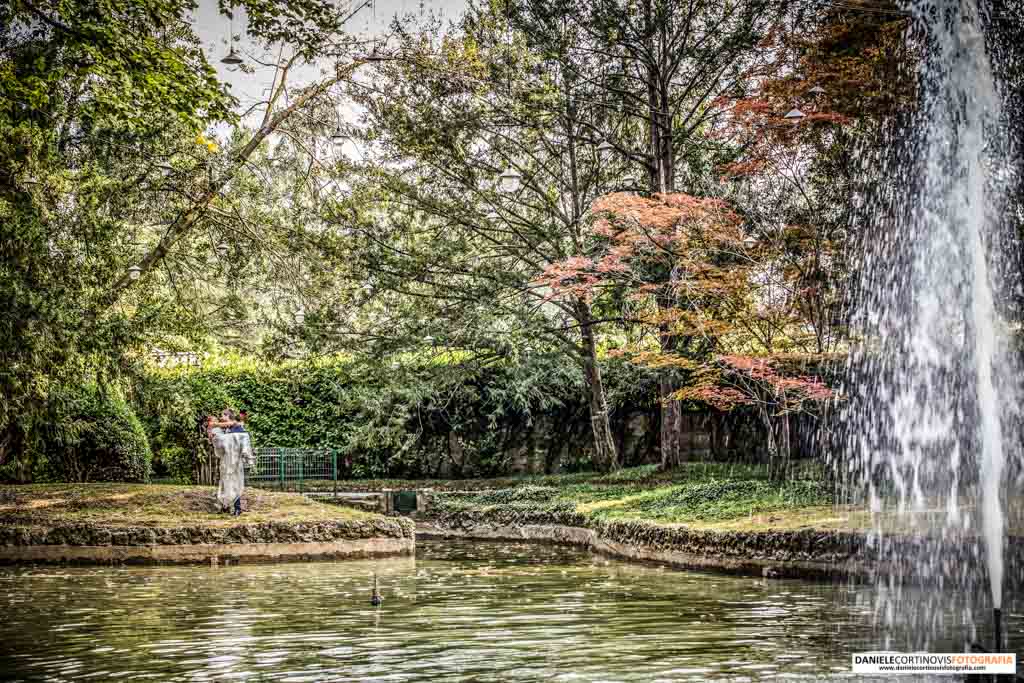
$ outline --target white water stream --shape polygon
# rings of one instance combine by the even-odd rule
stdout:
[[[846,417],[855,478],[870,500],[882,555],[908,552],[890,541],[895,536],[909,533],[971,548],[965,557],[953,558],[931,546],[922,547],[902,570],[954,591],[988,593],[992,603],[975,607],[999,608],[1002,602],[1006,529],[1006,475],[1021,453],[1016,434],[1019,370],[998,305],[1007,289],[1020,281],[1007,256],[1016,243],[1003,236],[999,219],[1016,158],[1006,139],[999,96],[982,29],[985,22],[975,0],[918,0],[911,9],[926,36],[911,48],[923,54],[920,76],[923,106],[917,117],[907,157],[882,170],[891,185],[887,210],[878,214],[878,236],[864,254],[861,291],[866,293],[857,319],[868,342],[854,361],[852,399]],[[913,619],[927,633],[929,605],[900,603],[900,581],[891,581],[884,591],[884,614],[918,611]]]

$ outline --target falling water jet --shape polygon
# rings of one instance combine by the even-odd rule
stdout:
[[[869,344],[852,355],[851,399],[844,416],[857,479],[871,503],[879,551],[907,567],[887,591],[880,589],[881,613],[914,622],[925,639],[937,634],[933,616],[944,597],[931,595],[932,604],[903,599],[900,579],[931,581],[978,607],[983,580],[992,607],[994,625],[1000,633],[1006,532],[1003,492],[1007,471],[1019,471],[1020,452],[1015,437],[1007,432],[1017,419],[1018,371],[999,310],[1004,288],[1017,278],[1006,255],[1010,241],[1001,233],[998,211],[1003,208],[1015,160],[1001,128],[1004,121],[977,0],[916,0],[911,11],[927,37],[921,46],[921,102],[909,155],[890,167],[891,196],[883,197],[873,223],[890,227],[888,234],[866,246],[861,266],[863,299],[854,318]],[[924,541],[911,551],[885,533],[886,506],[900,519],[900,527]],[[949,562],[946,553],[969,544],[965,556]],[[944,520],[937,520],[935,510],[945,510]],[[981,567],[972,567],[976,551]]]

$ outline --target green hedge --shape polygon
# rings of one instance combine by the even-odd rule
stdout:
[[[144,482],[150,477],[152,456],[146,433],[140,420],[125,399],[111,389],[88,386],[65,409],[64,424],[59,436],[47,442],[37,464],[37,479],[56,481],[97,482]]]
[[[507,472],[510,455],[518,446],[541,452],[571,470],[589,467],[589,426],[583,379],[578,367],[567,366],[562,356],[536,356],[516,362],[475,363],[463,360],[411,357],[396,365],[338,360],[270,365],[236,358],[209,359],[204,366],[151,370],[136,388],[135,399],[158,460],[159,471],[186,483],[192,479],[196,461],[205,447],[200,424],[205,416],[229,407],[249,412],[249,427],[256,446],[337,448],[342,455],[343,475],[356,478],[393,476],[491,476]],[[637,395],[654,388],[653,379],[646,389],[638,379],[646,376],[645,371],[609,367],[609,395],[619,405],[638,403]],[[457,438],[464,458],[451,472],[439,472],[440,462],[449,455],[451,434]]]
[[[340,359],[267,364],[244,358],[214,357],[200,367],[154,368],[144,375],[133,393],[155,453],[158,474],[192,483],[199,458],[207,447],[201,422],[226,407],[248,411],[249,427],[257,446],[337,449],[341,455],[341,478],[444,478],[507,476],[513,457],[532,461],[531,471],[578,471],[591,469],[591,434],[585,384],[580,369],[558,354],[539,354],[482,362],[442,355],[410,355],[395,363]],[[619,456],[624,467],[656,460],[658,405],[656,372],[615,357],[602,361],[614,435],[624,443],[627,435],[634,440]],[[756,448],[760,442],[757,419],[737,409],[731,449]],[[641,412],[649,419],[643,438],[638,439],[628,419]]]

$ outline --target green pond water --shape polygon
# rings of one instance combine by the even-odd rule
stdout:
[[[846,678],[852,653],[880,646],[872,588],[788,580],[766,580],[681,571],[606,559],[583,551],[542,545],[421,541],[415,558],[207,567],[0,568],[0,677],[6,680],[313,681],[498,681],[741,680]],[[385,604],[379,608],[369,606],[373,571],[378,573]],[[936,644],[932,651],[960,650],[953,641]],[[1019,634],[1023,624],[1019,614],[1012,615],[1010,628]]]

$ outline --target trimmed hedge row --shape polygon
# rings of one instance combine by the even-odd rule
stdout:
[[[487,365],[413,357],[393,367],[343,360],[267,365],[241,359],[215,359],[200,368],[153,369],[133,391],[162,473],[189,484],[205,447],[200,424],[204,417],[228,407],[246,410],[250,416],[249,427],[257,446],[335,448],[343,455],[343,477],[484,477],[506,474],[513,458],[543,459],[542,469],[582,470],[590,467],[590,434],[582,373],[562,357],[537,355],[514,362],[494,362]],[[609,361],[606,374],[614,420],[623,428],[628,415],[639,410],[656,415],[653,374],[617,360]]]

